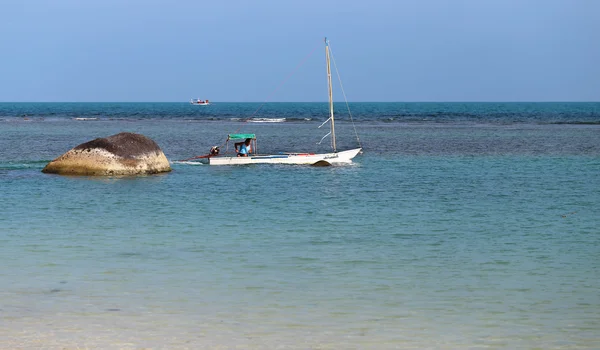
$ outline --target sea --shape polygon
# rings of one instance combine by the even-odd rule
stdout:
[[[331,151],[327,103],[213,103],[207,107],[181,103],[0,103],[0,349],[600,349],[600,103],[335,103],[337,150],[363,147],[351,165],[323,167],[284,165],[209,166],[192,161],[216,145],[229,152],[228,133],[256,133],[259,153]],[[81,143],[123,132],[141,133],[157,143],[171,163],[171,173],[134,177],[59,176],[40,172],[46,164]]]

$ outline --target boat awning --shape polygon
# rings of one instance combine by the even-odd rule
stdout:
[[[246,139],[248,138],[252,139],[256,139],[256,138],[255,134],[229,134],[228,136],[228,140]]]

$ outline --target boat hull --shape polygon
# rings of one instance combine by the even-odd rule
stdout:
[[[287,153],[271,155],[254,155],[247,157],[240,157],[218,156],[203,159],[204,162],[211,165],[238,165],[261,164],[281,164],[304,165],[323,165],[348,164],[352,163],[352,159],[362,150],[360,148],[334,153],[319,154],[299,153]]]

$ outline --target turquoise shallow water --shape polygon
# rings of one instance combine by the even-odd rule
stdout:
[[[0,120],[0,261],[0,347],[5,348],[317,348],[600,348],[600,128],[594,122],[579,123],[581,113],[593,116],[595,111],[583,107],[569,115],[569,107],[562,106],[567,123],[539,123],[515,110],[508,121],[463,119],[442,122],[386,121],[370,115],[356,125],[365,151],[352,166],[320,168],[289,166],[216,167],[173,163],[173,171],[165,175],[135,178],[62,177],[40,173],[45,163],[84,141],[122,131],[140,132],[157,141],[169,159],[177,160],[205,152],[219,135],[234,131],[240,124],[229,118],[182,118],[178,111],[165,118],[132,117],[131,107],[122,107],[123,118],[79,122],[72,116],[24,118],[12,115]],[[243,124],[244,131],[255,131],[264,150],[321,147],[299,141],[309,137],[321,138],[320,119],[279,122],[275,112],[270,122]],[[353,135],[349,123],[340,122],[341,135]],[[530,113],[543,115],[546,105]],[[354,145],[348,136],[341,144]]]

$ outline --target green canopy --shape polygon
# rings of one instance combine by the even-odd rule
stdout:
[[[249,138],[252,139],[256,139],[256,138],[255,134],[229,134],[228,137],[229,140],[245,139]]]

